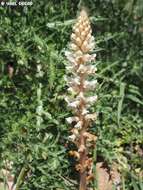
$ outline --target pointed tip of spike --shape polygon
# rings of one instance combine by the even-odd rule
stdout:
[[[80,14],[80,16],[84,17],[88,17],[88,9],[87,8],[83,6],[81,9]]]
[[[87,16],[87,12],[86,12],[85,8],[82,8],[81,13],[80,11],[80,16]]]

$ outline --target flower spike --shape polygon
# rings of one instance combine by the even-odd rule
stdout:
[[[80,175],[80,181],[79,190],[87,190],[87,186],[90,179],[93,179],[92,169],[93,165],[92,160],[89,156],[89,147],[94,147],[89,145],[95,143],[96,139],[96,136],[88,132],[90,125],[97,117],[96,113],[92,113],[88,110],[91,106],[93,104],[97,101],[97,95],[95,94],[92,96],[87,96],[87,92],[92,90],[96,88],[97,84],[97,80],[89,80],[88,76],[92,75],[92,76],[96,74],[97,69],[95,65],[91,62],[95,61],[96,54],[92,54],[95,45],[94,38],[92,35],[92,32],[89,19],[86,11],[83,9],[80,13],[74,26],[73,27],[73,31],[71,35],[71,41],[69,45],[69,51],[66,51],[65,54],[69,63],[66,67],[67,71],[67,76],[70,72],[70,77],[65,77],[67,82],[68,87],[68,91],[73,96],[66,97],[65,100],[67,101],[68,105],[75,115],[66,119],[69,124],[73,124],[73,128],[71,131],[72,134],[69,136],[69,140],[73,142],[77,146],[77,150],[70,151],[70,155],[78,159],[78,164],[76,165],[76,169]]]

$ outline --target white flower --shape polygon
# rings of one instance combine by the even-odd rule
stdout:
[[[74,128],[81,129],[83,124],[82,120],[81,122],[80,120],[74,127]]]
[[[87,72],[87,74],[94,74],[97,70],[96,66],[92,65],[90,66],[86,66],[88,67]]]
[[[66,102],[69,103],[70,102],[69,97],[65,96],[64,97]]]
[[[92,81],[85,81],[84,84],[84,88],[87,89],[94,89],[96,87],[97,81],[98,80],[94,80]]]
[[[91,52],[94,48],[95,44],[93,41],[91,44],[90,42],[87,46],[87,50],[88,48]]]
[[[80,65],[77,71],[79,73],[86,73],[87,69],[88,69],[85,65],[81,64]]]
[[[85,119],[90,120],[95,120],[97,118],[97,114],[95,113],[91,114],[87,114],[85,117]]]
[[[81,101],[75,101],[74,102],[70,102],[69,101],[68,106],[72,108],[77,108],[79,106],[80,102]]]
[[[90,61],[94,61],[96,57],[96,54],[92,54],[91,57]]]
[[[97,80],[93,80],[89,82],[91,83],[88,85],[92,87],[91,88],[96,86],[97,84]]]
[[[67,138],[71,141],[75,141],[76,137],[77,136],[73,134],[71,135]]]
[[[80,89],[79,88],[79,87],[75,85],[76,86],[72,86],[67,89],[68,91],[74,94],[74,93],[78,93]]]
[[[78,136],[79,134],[79,132],[77,128],[73,128],[71,131],[74,135]]]
[[[85,62],[89,62],[91,59],[91,55],[89,54],[85,54],[83,55],[83,59]]]
[[[80,79],[81,78],[77,77],[73,79],[68,79],[69,86],[70,85],[80,85]]]
[[[76,36],[73,32],[71,35],[71,39],[74,40],[76,39]]]
[[[95,39],[92,35],[89,40],[90,45],[91,44],[94,43],[95,46]]]
[[[84,74],[82,73],[88,74],[92,74],[96,72],[97,70],[96,66],[93,65],[89,66],[91,65],[87,65],[81,64],[83,65],[80,65],[77,71],[77,73],[81,73]]]
[[[80,102],[79,100],[74,101],[74,100],[69,97],[65,96],[65,100],[67,103],[69,107],[73,108],[77,108],[79,106]]]
[[[76,86],[80,85],[80,77],[76,76],[75,78],[67,77],[65,75],[64,80],[67,82],[68,86]]]
[[[67,57],[72,56],[72,53],[68,51],[65,51],[65,56]]]
[[[95,96],[93,96],[86,98],[86,102],[89,103],[93,103],[97,101],[97,95]]]
[[[79,50],[75,52],[75,58],[77,58],[76,62],[77,60],[78,62],[79,57],[80,59],[82,55],[83,57],[83,54],[81,50]]]
[[[96,54],[91,54],[91,55],[87,53],[88,54],[84,54],[82,57],[85,62],[90,62],[95,60],[96,56]]]
[[[74,68],[73,65],[68,65],[67,67],[66,65],[66,70],[71,72],[71,70],[72,72]]]
[[[90,112],[85,108],[82,110],[82,115],[85,115]]]
[[[73,87],[69,87],[67,90],[72,93],[75,93],[76,92],[74,88]]]
[[[71,50],[76,51],[79,49],[78,46],[73,43],[71,43],[70,46]]]
[[[86,89],[89,85],[91,81],[84,81],[84,88]]]
[[[77,117],[70,117],[66,118],[66,121],[70,124],[75,121],[77,121],[75,122],[79,121],[79,118]]]
[[[69,84],[73,84],[80,85],[80,79],[81,78],[77,77],[73,79],[71,79],[71,83]]]
[[[83,92],[81,91],[77,97],[77,100],[82,100],[80,99],[85,100],[85,98]]]
[[[75,63],[75,59],[72,53],[68,51],[65,51],[65,55],[69,61],[69,62],[74,63]]]

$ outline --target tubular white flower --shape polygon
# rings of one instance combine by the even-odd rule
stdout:
[[[93,51],[95,45],[93,41],[92,43],[89,43],[87,47],[87,49],[90,49],[88,50]]]
[[[86,54],[84,55],[83,56],[83,60],[86,62],[90,62],[92,56],[90,54]]]
[[[81,91],[77,97],[76,99],[79,100],[85,100],[86,99],[83,92]]]
[[[76,135],[74,134],[70,135],[68,138],[69,140],[74,142],[76,138]]]
[[[66,102],[69,103],[70,102],[69,97],[65,96],[64,97]]]
[[[69,61],[71,63],[76,64],[75,59],[72,53],[68,51],[65,51],[65,55]]]
[[[93,114],[87,114],[85,117],[86,120],[96,120],[97,116],[97,114],[95,113],[91,113]]]
[[[83,109],[81,114],[84,115],[85,115],[90,112],[85,108]]]
[[[79,132],[77,128],[73,128],[71,131],[74,135],[78,136],[79,134]]]
[[[80,78],[78,77],[74,78],[69,78],[67,81],[69,85],[80,85]]]
[[[96,55],[97,54],[92,54],[91,57],[91,61],[95,61]]]
[[[67,67],[66,65],[66,70],[70,72],[74,72],[73,71],[75,67],[72,65],[68,65]]]
[[[73,108],[77,108],[79,106],[80,102],[80,100],[74,100],[72,97],[72,99],[69,97],[65,96],[65,100],[67,103],[69,107]]]
[[[96,84],[97,86],[97,80],[94,80],[90,81],[90,82],[89,86],[94,87]]]
[[[93,65],[80,65],[78,69],[77,68],[77,73],[88,74],[86,75],[93,74],[97,71],[97,68]]]
[[[69,101],[68,106],[72,108],[77,108],[79,106],[80,102],[81,101],[75,101],[74,102],[70,102]]]
[[[83,52],[80,50],[79,50],[75,52],[75,56],[78,60],[82,55],[83,57]],[[77,60],[76,59],[76,61],[77,61]]]
[[[78,58],[82,58],[83,62],[85,63],[95,61],[96,55],[97,54],[90,54],[86,53],[88,54],[83,54]]]
[[[89,66],[86,67],[88,67],[87,72],[87,74],[94,74],[97,70],[97,68],[93,65]]]
[[[66,118],[66,120],[70,125],[72,122],[76,122],[79,121],[79,118],[75,116],[76,117],[70,117]]]
[[[69,87],[67,90],[71,93],[72,93],[72,94],[77,92],[73,87]]]
[[[80,65],[77,71],[78,73],[82,73],[82,74],[87,72],[87,68],[88,70],[87,66],[83,65]]]
[[[95,39],[92,35],[89,39],[89,44],[92,44],[90,43],[94,44],[95,47]]]
[[[69,92],[74,93],[78,93],[80,91],[79,87],[75,85],[76,86],[72,86],[67,89]]]
[[[86,100],[86,102],[91,104],[96,102],[97,100],[97,95],[95,96],[87,97]]]
[[[74,128],[81,129],[83,124],[82,120],[81,122],[80,120],[74,127]]]
[[[79,47],[73,43],[71,44],[70,45],[71,50],[75,50],[73,51],[79,50]]]
[[[76,39],[76,35],[73,33],[72,32],[71,39],[71,40],[75,40]]]
[[[97,84],[97,80],[92,80],[94,81],[84,81],[84,89],[95,89]]]

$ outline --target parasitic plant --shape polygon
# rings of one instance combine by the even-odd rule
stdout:
[[[65,98],[68,105],[72,110],[74,115],[73,117],[66,118],[67,122],[74,126],[71,132],[71,136],[69,136],[69,140],[73,142],[77,146],[77,151],[70,151],[70,155],[75,157],[79,163],[76,166],[76,170],[79,171],[80,177],[80,181],[79,190],[87,190],[89,181],[93,178],[92,169],[93,165],[93,161],[89,153],[89,148],[94,146],[96,140],[96,136],[89,133],[89,128],[91,124],[96,118],[96,113],[90,113],[90,108],[92,104],[96,102],[97,98],[97,95],[89,96],[88,94],[92,92],[96,88],[97,80],[91,80],[91,76],[93,76],[97,70],[95,65],[90,64],[95,60],[96,54],[92,54],[95,45],[94,38],[91,33],[92,32],[89,19],[86,10],[82,9],[79,15],[73,28],[73,31],[71,35],[71,41],[69,45],[69,51],[66,51],[65,54],[69,62],[66,68],[68,76],[66,78],[67,84],[69,88],[68,89],[70,95]]]

